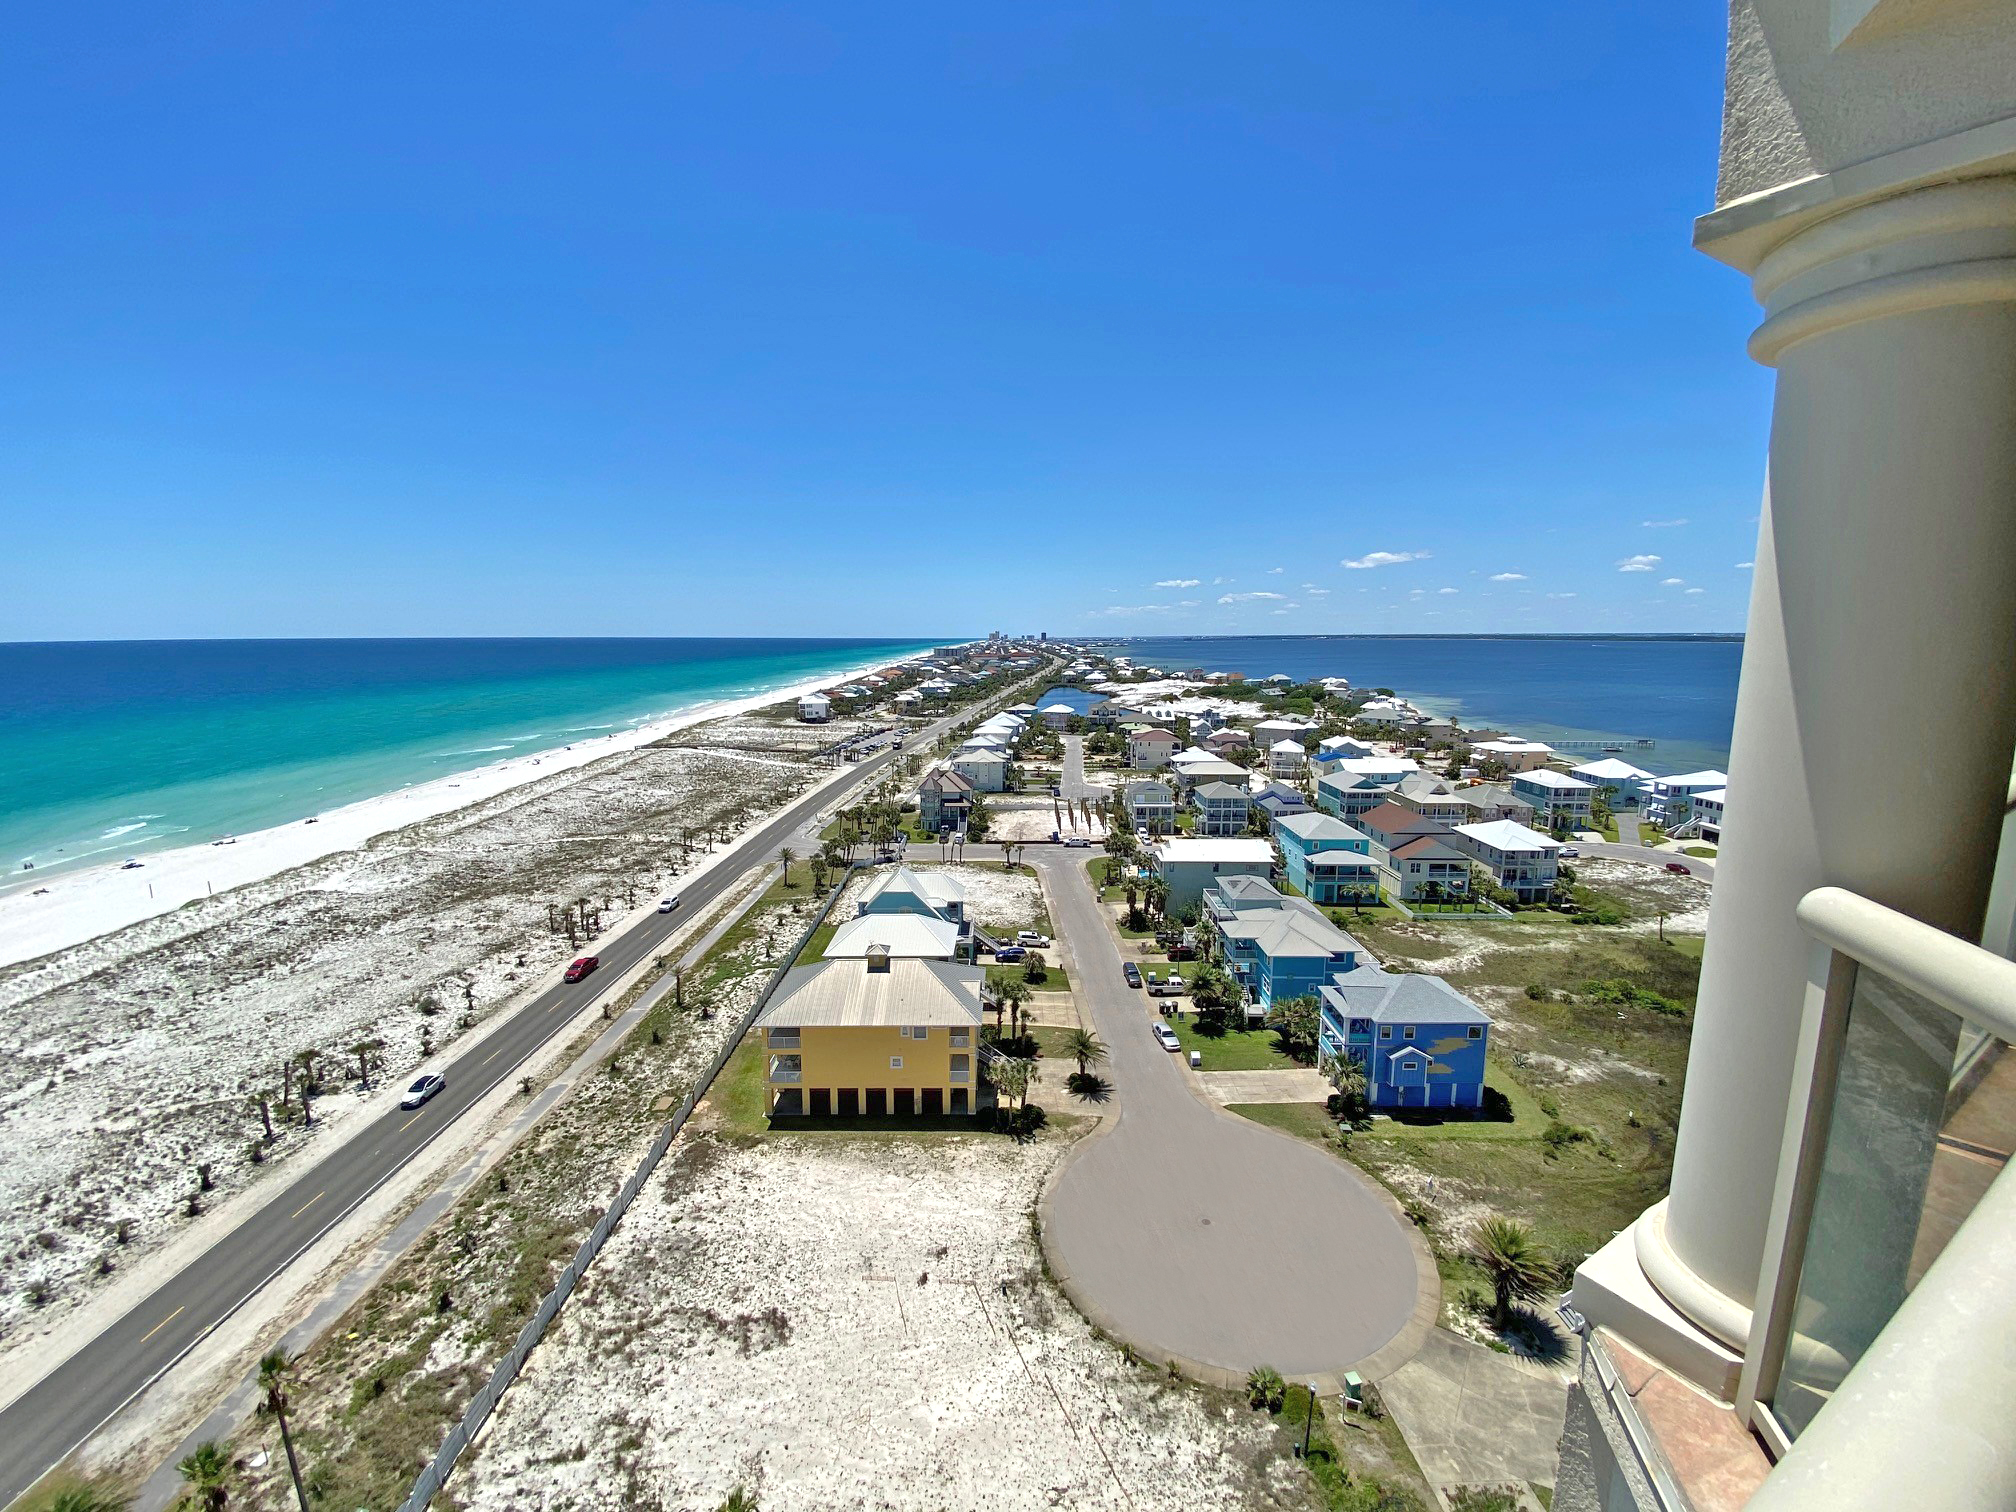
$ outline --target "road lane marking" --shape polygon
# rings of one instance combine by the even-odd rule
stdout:
[[[176,1317],[184,1311],[185,1307],[179,1306],[145,1335],[139,1342],[144,1344]]]
[[[322,1198],[327,1192],[323,1191],[318,1193],[300,1208],[290,1215],[290,1220],[298,1217]]]
[[[488,1056],[479,1064],[486,1065],[498,1055],[501,1051],[502,1047],[494,1051]]]
[[[412,1118],[406,1121],[401,1127],[401,1132],[410,1127],[424,1115],[425,1109],[423,1108],[420,1112],[416,1112]]]

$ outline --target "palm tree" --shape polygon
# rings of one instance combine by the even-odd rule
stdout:
[[[779,857],[782,864],[782,881],[788,886],[790,879],[790,870],[793,863],[797,858],[795,850],[787,846],[780,848]]]
[[[1109,1051],[1093,1032],[1081,1027],[1070,1031],[1066,1038],[1065,1051],[1077,1061],[1080,1077],[1087,1075],[1091,1066],[1105,1063],[1108,1058]]]
[[[254,1091],[247,1099],[247,1109],[256,1110],[261,1118],[264,1129],[264,1142],[270,1146],[275,1138],[272,1122],[270,1091]]]
[[[1501,1333],[1509,1326],[1511,1304],[1516,1300],[1530,1300],[1541,1296],[1554,1277],[1554,1266],[1528,1224],[1519,1220],[1495,1214],[1486,1217],[1479,1225],[1472,1242],[1473,1256],[1492,1279],[1495,1294],[1494,1325]]]
[[[1037,1069],[1034,1060],[1015,1057],[1000,1057],[986,1067],[985,1074],[999,1094],[1020,1104],[1025,1101],[1030,1084],[1037,1079]]]
[[[301,1512],[310,1512],[286,1415],[288,1403],[285,1387],[293,1363],[284,1348],[277,1348],[261,1359],[259,1367],[259,1382],[265,1394],[265,1408],[273,1414],[279,1428],[290,1474]]]
[[[1004,1004],[1010,1009],[1012,1016],[1011,1037],[1020,1037],[1022,1007],[1032,995],[1032,989],[1021,977],[1011,976],[999,981],[992,987],[998,1004]]]
[[[182,1478],[199,1497],[201,1506],[212,1509],[223,1509],[228,1499],[228,1481],[231,1470],[231,1461],[226,1451],[213,1440],[204,1442],[178,1463],[178,1471]]]

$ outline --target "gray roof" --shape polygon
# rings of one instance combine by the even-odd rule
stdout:
[[[1194,790],[1198,796],[1221,801],[1231,799],[1246,801],[1251,797],[1250,790],[1222,781],[1213,781],[1201,784]]]
[[[981,987],[984,969],[934,960],[891,959],[887,971],[869,971],[865,960],[827,960],[787,971],[773,1001],[758,1021],[765,1028],[923,1025],[978,1026],[982,1018]]]
[[[1369,842],[1369,837],[1360,830],[1329,814],[1315,811],[1283,816],[1277,820],[1277,826],[1307,840],[1356,840]]]
[[[1127,782],[1123,791],[1127,803],[1148,802],[1173,803],[1173,795],[1167,784],[1151,779],[1138,779]]]
[[[1335,975],[1319,993],[1347,1017],[1358,1017],[1387,1022],[1491,1024],[1489,1016],[1475,1003],[1440,977],[1413,973],[1389,973],[1373,966],[1365,966]]]

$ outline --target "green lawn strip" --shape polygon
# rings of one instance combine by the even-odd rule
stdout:
[[[1718,852],[1716,847],[1707,845],[1682,846],[1681,854],[1691,857],[1709,859],[1716,857]]]
[[[839,926],[831,921],[818,926],[809,938],[793,964],[801,965],[813,963],[823,959],[825,950],[830,943]]]
[[[1026,983],[1033,992],[1062,992],[1071,990],[1066,971],[1062,966],[1052,963],[1047,965],[1044,981]],[[989,986],[997,986],[1008,979],[1025,980],[1024,967],[1018,963],[1004,966],[988,966],[987,971]]]
[[[1219,1037],[1198,1034],[1191,1016],[1179,1016],[1167,1021],[1175,1028],[1183,1053],[1200,1052],[1204,1071],[1301,1069],[1300,1064],[1282,1052],[1276,1035],[1270,1030],[1236,1030]]]
[[[1333,1146],[1338,1127],[1320,1104],[1300,1103],[1279,1104],[1227,1104],[1227,1111],[1314,1143]]]

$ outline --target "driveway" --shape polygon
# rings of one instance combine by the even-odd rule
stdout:
[[[1108,787],[1088,781],[1085,768],[1083,737],[1076,734],[1065,734],[1063,738],[1064,751],[1059,788],[1061,796],[1066,799],[1104,799],[1108,793]]]
[[[1439,1282],[1429,1250],[1389,1196],[1345,1162],[1313,1146],[1216,1108],[1195,1091],[1182,1067],[1150,1037],[1156,1017],[1144,994],[1125,987],[1120,956],[1084,871],[1082,855],[1046,851],[1031,857],[1045,874],[1055,923],[1071,957],[1079,1005],[1111,1052],[1105,1072],[1115,1087],[1103,1127],[1069,1155],[1043,1198],[1039,1223],[1051,1268],[1074,1302],[1100,1326],[1154,1358],[1173,1361],[1205,1380],[1232,1385],[1263,1362],[1330,1391],[1347,1368],[1377,1378],[1406,1360],[1432,1327],[1439,1304]]]
[[[1570,1371],[1543,1368],[1439,1329],[1433,1332],[1416,1357],[1380,1383],[1380,1392],[1428,1481],[1440,1489],[1528,1482],[1552,1486],[1564,1426]]]

